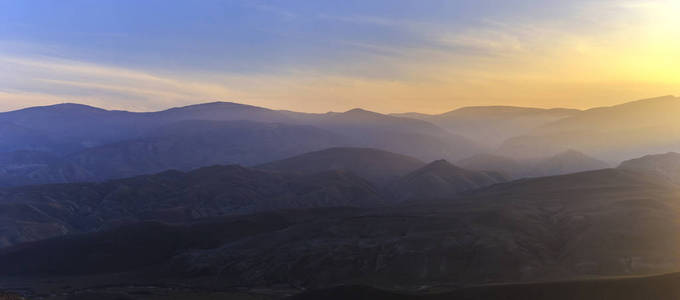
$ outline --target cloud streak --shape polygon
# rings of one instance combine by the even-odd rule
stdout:
[[[183,43],[179,49],[194,49],[188,52],[165,49],[146,49],[156,51],[149,63],[135,52],[115,43],[120,40],[133,41],[136,33],[123,30],[119,36],[104,41],[122,49],[107,56],[103,46],[92,49],[93,55],[79,55],[87,50],[67,43],[5,40],[0,30],[0,45],[16,45],[21,51],[0,52],[0,111],[22,106],[70,101],[119,109],[152,110],[207,101],[235,101],[276,108],[320,112],[363,107],[383,112],[421,111],[426,112],[443,112],[460,106],[496,104],[549,107],[560,106],[584,108],[665,94],[680,94],[680,20],[680,5],[675,1],[608,1],[574,1],[564,7],[561,1],[540,2],[554,15],[543,16],[513,12],[476,15],[474,21],[452,22],[442,17],[397,16],[368,10],[343,10],[316,7],[306,9],[249,2],[244,5],[259,13],[244,12],[223,25],[233,25],[236,29],[210,29],[213,36],[202,36],[204,27],[193,28],[199,33],[194,41],[182,31],[178,40],[164,40],[150,45],[171,45]],[[166,30],[162,27],[144,29],[149,32]],[[158,32],[165,39],[170,33]],[[150,41],[160,38],[148,35]],[[229,48],[233,43],[239,51]]]

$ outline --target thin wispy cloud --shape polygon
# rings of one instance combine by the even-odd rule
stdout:
[[[674,59],[680,49],[680,21],[674,17],[680,8],[676,1],[583,1],[520,2],[466,1],[459,2],[435,1],[416,5],[412,2],[332,5],[324,2],[278,2],[234,1],[215,4],[180,5],[163,8],[164,13],[149,19],[141,18],[155,6],[142,4],[133,12],[125,1],[112,3],[122,13],[113,19],[97,5],[82,5],[88,13],[77,19],[67,19],[68,11],[65,7],[37,8],[22,12],[3,9],[7,22],[0,32],[0,89],[3,93],[0,110],[21,106],[20,100],[10,100],[12,92],[25,102],[30,96],[47,101],[73,101],[134,110],[157,109],[211,100],[237,101],[277,108],[313,111],[340,110],[360,106],[384,112],[415,110],[441,112],[460,106],[491,104],[585,107],[618,103],[624,100],[678,93],[680,60]],[[402,10],[387,9],[396,5],[410,8]],[[518,10],[530,5],[533,10]]]

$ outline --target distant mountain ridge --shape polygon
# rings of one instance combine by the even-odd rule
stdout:
[[[395,114],[399,116],[409,117],[427,121],[473,140],[478,143],[494,148],[506,139],[519,135],[526,134],[535,128],[560,119],[576,115],[581,112],[578,110],[561,108],[547,109],[506,106],[471,106],[457,109],[446,113],[435,115],[417,114],[419,113]]]
[[[496,153],[507,156],[518,158],[529,158],[554,154],[572,149],[588,153],[599,159],[611,162],[618,162],[652,153],[659,153],[680,150],[680,123],[676,121],[680,111],[680,99],[673,96],[660,97],[635,101],[608,107],[600,107],[587,110],[570,117],[558,120],[536,128],[529,133],[508,139],[499,147]]]
[[[499,106],[461,108],[441,115],[408,114],[386,115],[359,109],[321,114],[276,110],[230,102],[216,102],[185,106],[156,112],[131,112],[110,110],[70,103],[23,109],[0,114],[0,153],[23,151],[41,152],[59,158],[48,164],[38,161],[6,162],[7,166],[0,166],[0,186],[100,180],[153,173],[172,168],[187,170],[213,164],[236,164],[253,165],[332,147],[359,147],[379,149],[413,157],[422,161],[446,160],[454,162],[488,153],[520,162],[556,157],[570,150],[587,153],[592,159],[572,157],[561,164],[555,161],[543,171],[537,165],[533,171],[520,172],[534,176],[559,174],[603,167],[598,161],[610,164],[651,153],[680,151],[680,126],[674,119],[680,112],[680,101],[672,95],[583,111],[568,109],[546,109]],[[232,130],[230,134],[209,130],[213,134],[194,134],[191,145],[179,143],[191,131],[209,127],[207,122],[253,122],[251,126],[242,126],[243,135]],[[276,139],[277,132],[263,123],[275,123],[282,127],[300,129],[295,138]],[[507,170],[513,163],[506,161],[505,166],[493,169],[518,177]],[[237,140],[247,135],[258,138],[240,144]],[[588,163],[576,168],[576,163]]]
[[[337,146],[378,148],[427,160],[443,158],[460,158],[478,151],[479,147],[467,139],[454,135],[425,121],[390,116],[358,109],[342,113],[313,114],[271,110],[259,107],[228,102],[215,102],[144,113],[106,110],[78,104],[62,104],[24,109],[0,114],[0,138],[0,152],[26,151],[40,151],[60,158],[62,162],[49,164],[40,170],[13,174],[11,178],[4,178],[0,173],[0,186],[68,182],[87,180],[101,180],[153,173],[168,169],[187,170],[213,164],[235,164],[254,165],[308,152]],[[33,166],[38,162],[26,162],[26,167]],[[12,166],[20,167],[17,161]]]

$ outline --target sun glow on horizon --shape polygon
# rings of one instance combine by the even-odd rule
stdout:
[[[32,40],[18,40],[0,35],[0,111],[23,106],[70,101],[120,109],[149,110],[216,100],[233,101],[268,107],[312,112],[341,111],[357,107],[385,113],[415,111],[427,113],[442,113],[462,106],[481,105],[588,108],[669,94],[680,94],[680,0],[645,0],[549,1],[531,1],[531,11],[510,5],[498,11],[482,2],[419,4],[409,10],[390,11],[379,8],[370,11],[340,6],[328,11],[294,2],[288,5],[249,6],[248,2],[231,8],[257,21],[239,23],[238,19],[222,19],[224,28],[238,29],[214,32],[220,26],[196,27],[197,20],[191,20],[185,25],[199,31],[182,32],[180,28],[158,28],[143,22],[130,31],[116,27],[122,19],[114,19],[111,27],[86,35],[74,33],[77,39],[49,40],[37,33]],[[40,24],[37,28],[80,25],[96,29],[102,25],[78,20],[55,25],[51,23]],[[120,1],[122,11],[137,22],[124,1]],[[100,41],[78,46],[85,36]],[[29,21],[51,20],[51,10],[49,15]],[[198,15],[208,13],[192,6]],[[30,8],[25,13],[29,15],[36,9]],[[17,32],[28,27],[16,27]],[[20,37],[32,37],[28,32]]]

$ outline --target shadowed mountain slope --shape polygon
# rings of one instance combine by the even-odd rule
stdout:
[[[670,152],[665,154],[649,155],[639,158],[625,161],[617,168],[629,170],[634,170],[653,173],[673,181],[680,183],[680,153]]]
[[[653,274],[677,270],[680,266],[680,207],[678,185],[648,173],[616,169],[607,169],[566,175],[522,180],[497,184],[455,198],[436,201],[414,201],[390,207],[354,209],[343,208],[277,212],[285,221],[272,217],[232,216],[230,220],[248,220],[248,228],[264,228],[249,236],[233,236],[217,224],[192,233],[192,237],[210,236],[209,243],[183,243],[180,237],[173,252],[149,265],[136,264],[113,271],[132,271],[143,266],[152,268],[143,274],[162,274],[162,278],[175,278],[184,282],[208,282],[244,287],[287,285],[311,289],[347,284],[373,285],[398,290],[412,290],[427,287],[470,285],[490,283],[572,279],[608,276]],[[46,240],[40,243],[20,245],[0,252],[0,261],[14,267],[0,269],[0,277],[18,273],[32,277],[51,268],[50,261],[28,258],[58,255],[62,264],[81,264],[81,258],[72,257],[67,253],[82,253],[88,257],[107,257],[112,261],[129,259],[134,251],[107,251],[137,246],[122,239],[103,238],[105,232]],[[157,203],[174,203],[176,198],[136,187],[136,191],[170,200],[143,202],[146,207]],[[130,225],[127,230],[140,226],[140,235],[165,235],[144,229],[148,225]],[[95,274],[99,267],[95,264],[79,271],[80,275]],[[99,240],[124,246],[95,247]],[[219,190],[224,181],[214,180],[219,183],[200,190]],[[125,210],[114,209],[108,214],[136,209],[131,200]],[[110,270],[106,261],[98,260],[102,270]],[[21,262],[32,264],[30,268],[21,268]],[[65,255],[54,249],[70,249]],[[105,201],[100,206],[117,207]],[[63,242],[71,237],[78,242]],[[152,282],[160,277],[145,277]],[[134,241],[145,241],[142,236]],[[199,199],[211,199],[206,195]]]
[[[57,146],[49,136],[42,132],[28,128],[6,121],[0,121],[0,152],[9,152],[21,150],[48,150]]]
[[[0,187],[60,182],[89,181],[95,178],[91,172],[69,161],[47,152],[24,150],[9,152],[0,152]]]
[[[68,233],[92,231],[117,224],[148,220],[161,220],[173,222],[181,222],[204,217],[282,209],[320,207],[353,206],[374,206],[382,204],[384,200],[369,182],[350,173],[339,171],[330,171],[316,174],[300,175],[270,172],[235,166],[208,167],[189,172],[169,171],[159,174],[98,183],[81,183],[22,187],[0,190],[0,245],[4,246]]]
[[[233,164],[252,165],[343,144],[345,139],[337,134],[309,126],[291,125],[272,123],[262,123],[246,121],[184,121],[164,126],[154,130],[143,138],[111,144],[86,150],[68,157],[68,160],[94,173],[97,179],[118,178],[158,172],[170,169],[189,170],[200,167],[218,164]]]
[[[278,161],[272,162],[258,166],[257,168],[287,172],[310,173],[332,170],[339,170],[348,171],[358,175],[380,185],[388,183],[388,182],[415,170],[425,165],[425,163],[414,158],[386,151],[368,148],[361,148],[339,147],[304,154]]]
[[[482,148],[470,140],[459,135],[453,134],[426,121],[386,115],[360,109],[354,109],[341,113],[332,112],[324,114],[296,114],[300,121],[336,132],[352,139],[353,146],[375,148],[407,155],[423,160],[431,160],[443,158],[450,159],[458,159],[479,152]]]
[[[183,121],[159,127],[140,138],[90,148],[64,157],[55,157],[48,161],[36,156],[34,160],[10,154],[0,154],[0,158],[7,157],[0,165],[0,169],[12,169],[12,172],[0,173],[0,186],[91,181],[96,181],[155,173],[170,169],[187,170],[218,164],[235,164],[252,165],[343,144],[347,141],[342,137],[331,132],[309,126],[262,123],[246,121]]]
[[[463,192],[491,185],[497,183],[507,181],[505,177],[499,173],[487,171],[473,171],[460,168],[451,164],[444,160],[437,160],[391,183],[388,189],[394,197],[403,200],[411,200],[441,198],[451,198],[456,196]]]
[[[0,186],[68,182],[79,180],[100,180],[145,174],[171,169],[187,170],[208,165],[235,163],[249,165],[259,164],[308,152],[336,146],[355,147],[370,147],[404,154],[427,160],[443,158],[456,159],[477,153],[481,149],[470,141],[424,121],[385,115],[358,109],[342,113],[312,114],[280,111],[228,102],[215,102],[170,109],[165,111],[144,113],[105,110],[84,105],[68,104],[29,108],[0,114],[0,152],[23,151],[39,151],[58,156],[61,161],[24,174],[14,174],[12,178],[0,179]],[[20,162],[8,162],[8,165],[19,166]]]

